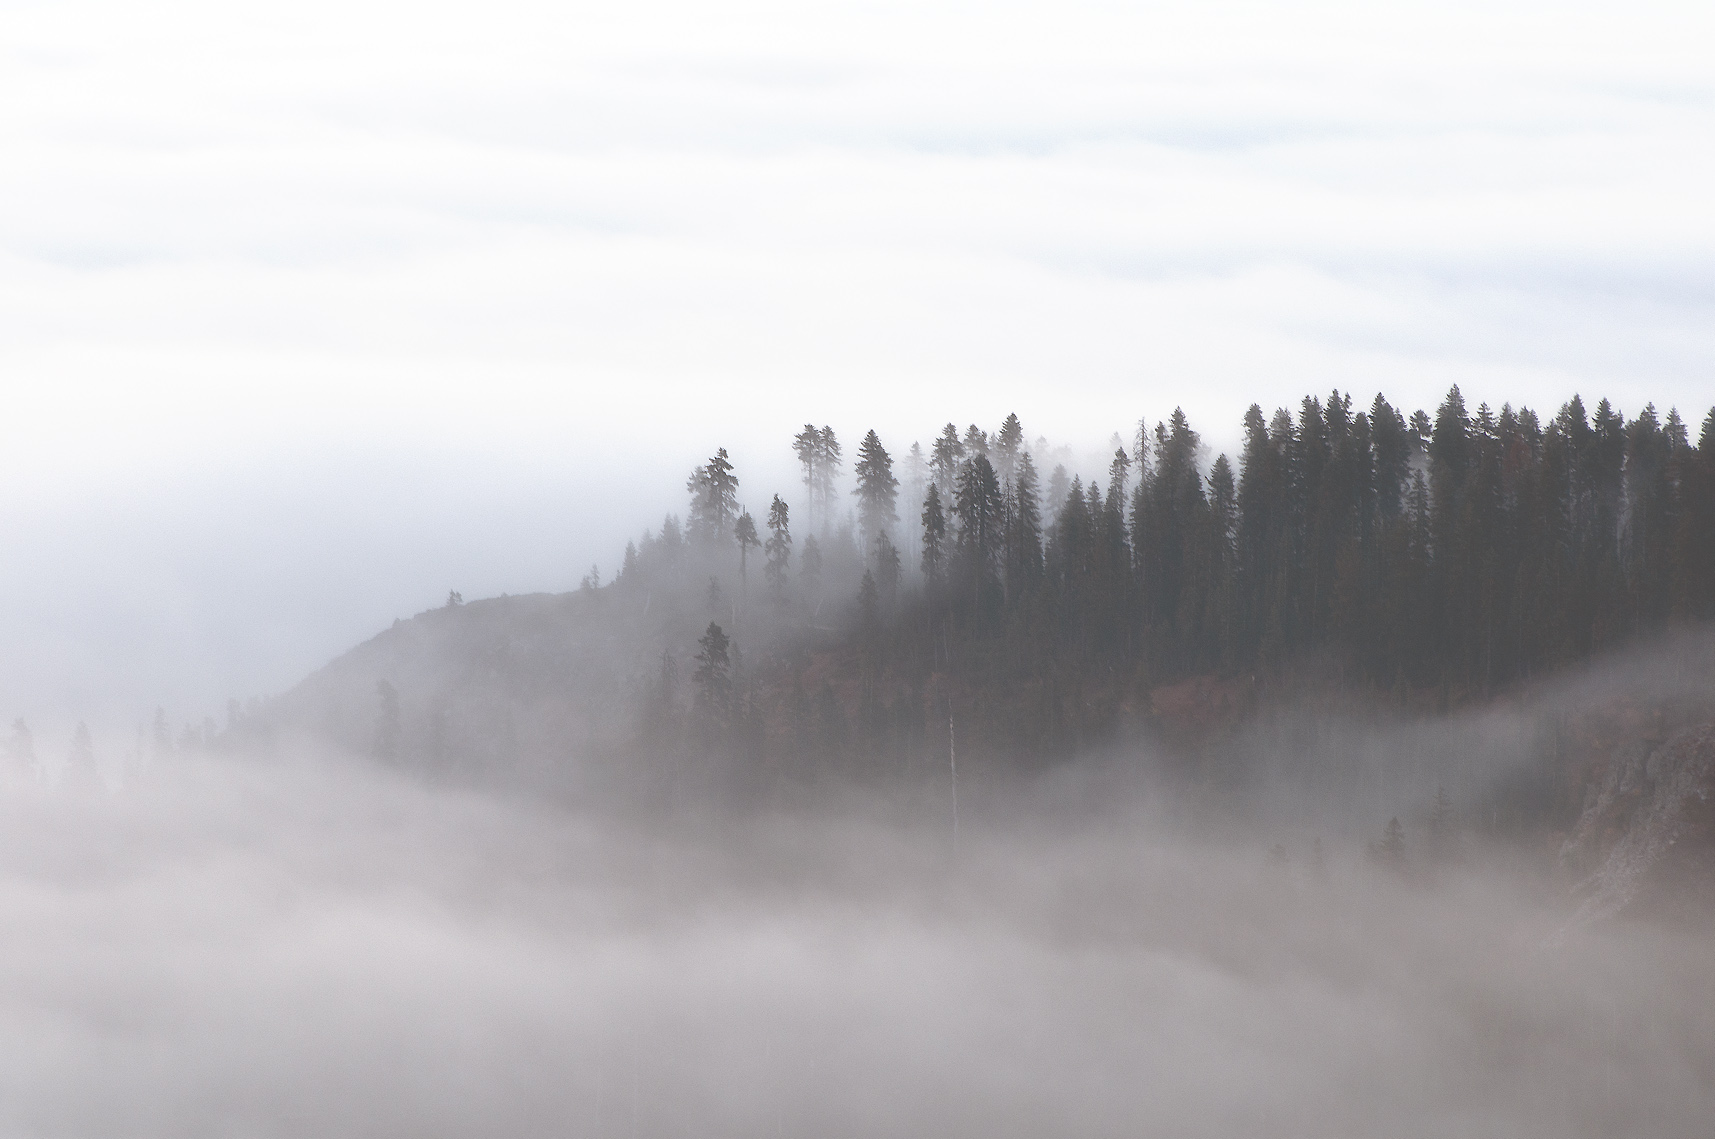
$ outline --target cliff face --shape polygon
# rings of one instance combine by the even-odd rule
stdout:
[[[1559,854],[1564,868],[1585,875],[1578,888],[1585,896],[1572,924],[1584,924],[1631,909],[1654,910],[1676,908],[1712,892],[1715,873],[1715,721],[1680,730],[1661,743],[1642,738],[1620,745],[1586,786],[1584,810]]]

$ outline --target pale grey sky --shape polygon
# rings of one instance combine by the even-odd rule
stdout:
[[[1087,442],[1182,404],[1214,445],[1228,446],[1247,402],[1274,406],[1335,387],[1430,407],[1446,387],[1550,410],[1575,391],[1635,410],[1650,399],[1699,419],[1714,399],[1715,14],[1696,4],[495,4],[169,3],[0,3],[0,517],[11,540],[0,579],[0,715],[125,720],[165,701],[182,720],[238,695],[275,691],[349,644],[445,595],[569,588],[592,560],[611,568],[626,536],[678,503],[685,470],[718,444],[731,447],[754,495],[788,487],[786,436],[807,418],[904,446],[949,418],[990,424],[1016,409],[1033,435]]]

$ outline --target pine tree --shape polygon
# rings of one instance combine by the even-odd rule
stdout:
[[[154,759],[158,762],[170,757],[172,750],[171,731],[164,708],[158,707],[154,718],[152,730],[152,739]]]
[[[806,594],[819,594],[823,566],[820,546],[815,536],[811,535],[806,537],[800,559],[799,580]]]
[[[697,666],[692,678],[696,685],[695,710],[704,722],[706,742],[712,743],[716,741],[709,729],[722,729],[728,724],[731,710],[730,640],[718,624],[711,622],[698,642]]]
[[[84,721],[78,721],[68,753],[67,778],[72,785],[86,787],[94,784],[98,779],[91,732]]]
[[[687,480],[687,488],[691,496],[691,507],[687,518],[692,539],[706,544],[722,543],[727,539],[738,512],[737,501],[738,480],[735,476],[725,448],[719,448],[706,464],[695,469]]]
[[[36,759],[33,746],[33,736],[25,720],[19,718],[14,721],[11,737],[8,744],[8,752],[12,767],[21,775],[35,775]]]
[[[939,495],[943,500],[952,495],[957,474],[964,457],[964,446],[953,423],[949,422],[944,427],[942,433],[932,446],[929,464],[930,475],[939,491]]]
[[[858,512],[861,534],[866,549],[879,535],[884,534],[898,519],[895,507],[899,482],[892,472],[892,461],[874,430],[870,430],[860,445],[854,471],[857,483],[854,493],[859,502]]]
[[[858,598],[862,623],[865,631],[871,631],[879,626],[879,590],[874,576],[870,570],[866,568],[861,579]]]
[[[842,464],[842,449],[832,428],[825,425],[818,434],[817,451],[817,492],[821,508],[821,526],[825,532],[832,519],[833,504],[836,500],[839,471]]]
[[[921,569],[927,583],[932,586],[940,584],[945,569],[946,557],[945,543],[946,525],[938,486],[931,482],[926,491],[921,517],[922,531],[922,542]]]
[[[1008,517],[1007,550],[1007,585],[1009,596],[1015,596],[1038,581],[1041,575],[1043,554],[1042,543],[1043,533],[1037,474],[1031,454],[1026,450],[1019,457]]]
[[[776,603],[782,602],[784,597],[792,544],[789,522],[789,510],[787,504],[776,494],[770,506],[767,522],[769,533],[765,549],[766,561],[765,574]]]
[[[821,433],[813,424],[806,423],[802,431],[793,438],[793,449],[803,470],[802,479],[805,487],[806,501],[806,515],[810,528],[814,527],[815,509],[820,483],[818,471],[821,458]]]
[[[882,597],[890,603],[896,595],[901,572],[901,559],[899,551],[886,532],[882,531],[877,537],[874,556],[876,579],[880,587]]]
[[[754,521],[747,509],[739,516],[734,528],[734,537],[740,549],[741,593],[747,591],[747,549],[761,544]]]
[[[985,586],[996,580],[1000,549],[1002,510],[999,485],[986,455],[978,454],[963,467],[957,482],[954,511],[958,524],[956,544],[960,574],[974,599],[979,598]]]
[[[1024,452],[1022,426],[1016,414],[1009,414],[995,435],[991,458],[998,478],[1003,484],[1013,482],[1017,479],[1019,461]]]

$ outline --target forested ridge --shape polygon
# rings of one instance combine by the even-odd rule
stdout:
[[[1545,422],[1527,408],[1469,409],[1455,387],[1435,411],[1404,414],[1380,395],[1356,412],[1350,394],[1303,398],[1297,412],[1247,410],[1240,455],[1208,458],[1198,433],[1179,410],[1116,448],[1103,478],[1044,466],[1015,415],[991,432],[949,424],[927,449],[914,442],[896,458],[871,430],[856,448],[846,489],[842,446],[831,428],[808,425],[792,442],[804,479],[756,518],[739,506],[739,475],[722,449],[688,478],[689,510],[629,547],[613,592],[703,591],[710,621],[683,678],[669,652],[643,694],[645,734],[763,754],[909,742],[957,705],[993,746],[1043,756],[1074,748],[1148,693],[1192,677],[1284,679],[1308,663],[1378,697],[1438,692],[1441,702],[1478,698],[1653,632],[1715,616],[1715,409],[1704,418],[1696,443],[1677,412],[1646,407],[1629,419],[1603,399],[1592,412],[1575,396]]]

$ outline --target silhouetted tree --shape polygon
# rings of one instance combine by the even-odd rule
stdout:
[[[866,548],[898,520],[895,505],[899,480],[892,474],[892,460],[874,430],[869,430],[860,445],[854,471],[857,483],[854,493],[858,500],[858,515],[862,538]]]
[[[740,549],[741,591],[747,593],[747,549],[761,544],[754,521],[748,511],[744,511],[738,518],[734,528],[734,537]]]
[[[708,544],[723,542],[727,539],[737,515],[737,489],[740,481],[735,476],[725,448],[721,448],[704,465],[695,469],[687,481],[687,488],[691,495],[691,506],[688,519],[691,538]]]
[[[783,601],[790,559],[792,540],[789,524],[789,510],[787,504],[776,494],[770,506],[767,522],[769,534],[766,544],[766,574],[770,588],[777,602]]]
[[[719,731],[728,725],[731,711],[732,683],[731,679],[730,640],[718,624],[711,622],[704,635],[698,642],[697,666],[692,678],[696,685],[695,710],[702,724],[705,743],[717,743]]]
[[[941,498],[938,486],[932,482],[926,490],[923,508],[921,515],[922,539],[921,569],[927,583],[932,586],[941,582],[945,569],[946,559],[945,555],[946,523],[941,504]]]

